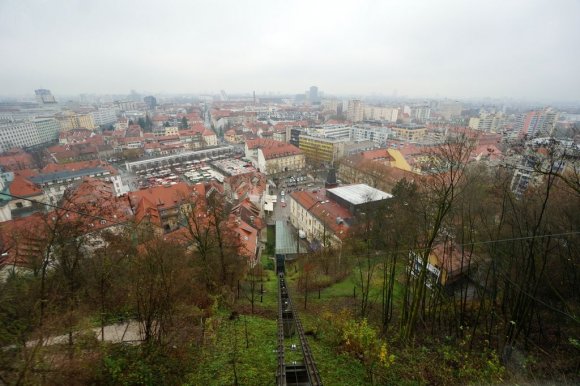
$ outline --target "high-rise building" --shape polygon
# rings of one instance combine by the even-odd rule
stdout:
[[[57,103],[54,97],[51,93],[50,90],[44,89],[36,89],[35,92],[37,102],[43,104],[55,104]]]
[[[363,104],[361,100],[349,100],[348,105],[347,119],[348,119],[353,122],[358,122],[363,120],[364,116],[364,109]]]
[[[547,109],[531,111],[519,115],[513,130],[517,132],[519,137],[527,137],[529,138],[541,135],[552,135],[558,117],[558,112],[550,108],[545,108]]]
[[[315,103],[319,102],[318,87],[314,86],[311,86],[309,90],[309,99],[311,103]]]

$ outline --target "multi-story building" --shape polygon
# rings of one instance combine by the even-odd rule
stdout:
[[[53,118],[38,118],[33,121],[35,126],[38,133],[39,139],[42,143],[49,143],[54,141],[58,139],[59,134],[60,130],[60,126],[57,120]]]
[[[357,141],[363,141],[367,140],[372,141],[376,144],[380,146],[384,145],[387,141],[391,132],[390,128],[381,126],[381,127],[374,126],[360,125],[352,126],[351,135],[352,140]]]
[[[309,97],[310,103],[315,103],[319,102],[318,87],[314,86],[311,86],[309,90]]]
[[[411,112],[411,117],[414,121],[421,122],[425,122],[429,120],[431,111],[430,107],[426,105],[422,105],[420,106],[416,106],[412,107]]]
[[[29,178],[30,181],[37,185],[43,190],[48,202],[55,204],[59,202],[67,188],[77,183],[85,177],[91,177],[105,180],[113,182],[114,189],[117,196],[127,193],[128,187],[121,179],[116,170],[108,164],[101,161],[96,160],[92,161],[86,161],[74,162],[66,164],[51,164],[44,168],[40,174]]]
[[[305,158],[303,152],[292,144],[268,139],[258,138],[246,142],[245,147],[245,156],[252,161],[253,165],[263,173],[268,174],[274,174],[282,172],[303,169],[305,166]]]
[[[61,130],[65,131],[76,128],[86,128],[91,130],[95,128],[95,122],[92,113],[88,113],[78,114],[70,112],[65,113],[57,115],[56,118],[58,120]]]
[[[426,127],[421,125],[409,124],[411,125],[398,125],[390,129],[394,137],[400,140],[411,142],[417,142],[424,138],[427,131]]]
[[[297,147],[300,147],[300,136],[305,134],[305,130],[300,127],[297,127],[287,126],[286,136],[287,142]]]
[[[462,103],[457,101],[444,101],[439,103],[438,110],[439,114],[446,120],[451,120],[452,118],[456,118],[460,116],[463,109]]]
[[[30,121],[17,121],[13,122],[9,122],[0,124],[0,152],[4,152],[15,147],[20,148],[36,146],[42,143],[39,133],[35,124]]]
[[[518,133],[518,137],[526,137],[531,138],[540,135],[551,135],[555,127],[558,117],[558,112],[550,108],[546,108],[546,109],[527,112],[519,115],[514,126],[514,132]]]
[[[326,138],[330,138],[350,140],[351,138],[351,126],[347,125],[321,125],[307,131],[317,136],[320,136]]]
[[[338,115],[342,114],[342,102],[337,99],[326,99],[322,101],[322,106],[324,111],[332,111],[334,115]]]
[[[312,161],[317,162],[330,164],[333,163],[339,159],[344,155],[344,150],[345,140],[342,139],[326,138],[307,135],[300,135],[300,148],[304,153],[306,157]]]
[[[503,122],[503,118],[501,114],[497,114],[481,113],[478,117],[474,117],[470,118],[469,123],[469,127],[475,130],[483,131],[488,132],[498,132],[498,130],[501,126]]]
[[[369,120],[379,120],[383,121],[396,122],[398,117],[398,109],[390,107],[368,106],[364,106],[364,119]]]
[[[364,118],[364,106],[361,100],[355,100],[357,99],[353,100],[349,100],[348,104],[347,119],[353,122],[358,122],[363,120]]]
[[[156,98],[153,96],[147,96],[143,98],[146,105],[149,110],[153,110],[156,108],[157,104]]]
[[[98,126],[105,125],[109,125],[114,123],[117,121],[116,110],[113,108],[100,108],[95,111],[91,112],[91,114],[93,117],[94,124]]]
[[[329,189],[319,189],[311,191],[297,191],[290,194],[290,220],[293,226],[303,232],[304,236],[311,241],[318,240],[323,247],[340,244],[347,235],[350,227],[354,223],[356,212],[365,211],[393,196],[364,184],[358,184]]]
[[[305,165],[305,158],[303,153],[301,150],[290,144],[284,143],[284,145],[279,147],[259,148],[257,157],[259,170],[266,175],[290,171],[298,171],[304,169]]]

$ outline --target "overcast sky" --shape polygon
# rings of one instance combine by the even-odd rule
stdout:
[[[393,94],[413,96],[468,97],[504,97],[569,100],[580,100],[580,0],[504,0],[346,1],[210,0],[202,1],[44,0],[0,0],[0,94],[32,94],[35,88],[44,87],[56,94],[101,93],[127,93],[132,89],[157,93],[193,93],[225,90],[229,93],[269,91],[298,94],[313,85],[330,94]]]

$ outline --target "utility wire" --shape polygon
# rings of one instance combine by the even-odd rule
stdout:
[[[32,199],[8,193],[0,193],[2,195],[10,197],[14,199],[18,199],[28,201],[37,204],[74,213],[83,216],[89,217],[103,221],[106,221],[118,225],[124,225],[124,223],[114,220],[100,216],[91,214],[70,208],[66,208],[61,206],[49,203],[46,203]]]
[[[580,230],[578,231],[570,231],[561,233],[516,237],[494,240],[488,240],[465,243],[455,244],[460,247],[481,245],[506,242],[533,239],[538,238],[567,236],[580,234]],[[124,223],[101,216],[91,214],[73,209],[63,207],[58,205],[42,202],[32,199],[8,193],[0,193],[2,195],[17,199],[28,201],[33,203],[50,207],[74,213],[79,215],[110,222],[117,225],[124,225]],[[416,251],[426,251],[430,248],[411,248],[407,249],[392,251],[383,251],[381,252],[402,253]],[[361,254],[359,255],[348,255],[352,257],[368,256],[365,254]]]

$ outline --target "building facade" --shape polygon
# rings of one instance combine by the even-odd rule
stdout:
[[[307,135],[300,135],[300,149],[309,160],[316,162],[331,164],[343,157],[345,141],[340,139],[326,138],[318,137]]]
[[[16,121],[14,122],[9,122],[0,124],[0,152],[4,152],[12,148],[22,148],[35,146],[41,144],[42,141],[36,126],[34,122],[28,121]]]
[[[361,100],[355,100],[357,99],[353,100],[349,100],[348,104],[347,119],[353,122],[359,122],[363,120],[364,118],[364,106]]]
[[[417,142],[423,139],[426,135],[427,131],[426,127],[418,125],[399,125],[391,128],[392,135],[397,139],[410,142]]]

